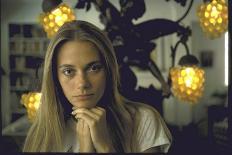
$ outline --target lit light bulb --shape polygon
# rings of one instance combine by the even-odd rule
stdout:
[[[225,0],[213,0],[209,3],[206,3],[199,6],[197,12],[197,16],[199,17],[200,25],[202,28],[203,32],[205,32],[206,36],[212,39],[219,37],[228,30],[228,8],[226,3]]]
[[[200,98],[202,95],[204,87],[203,88],[205,79],[204,76],[204,70],[201,69],[195,65],[193,66],[183,66],[175,67],[171,68],[170,72],[172,83],[172,89],[174,96],[175,96],[181,100],[184,101],[192,103],[196,103]]]
[[[21,97],[21,104],[22,104],[26,107],[29,121],[32,122],[33,122],[36,116],[36,113],[40,105],[41,95],[43,94],[36,92],[30,92],[27,94],[23,94]]]
[[[48,38],[51,38],[65,22],[68,22],[76,19],[76,18],[72,9],[67,6],[66,4],[62,3],[58,6],[58,7],[50,12],[40,14],[40,22],[43,26]]]

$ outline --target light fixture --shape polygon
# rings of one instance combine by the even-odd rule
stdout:
[[[28,116],[29,121],[32,122],[33,122],[34,118],[35,120],[36,113],[39,107],[41,102],[40,101],[41,97],[41,93],[37,92],[30,92],[27,94],[23,94],[21,97],[21,102],[26,108]]]
[[[55,34],[62,25],[66,22],[68,22],[76,19],[76,18],[73,11],[69,6],[64,3],[62,3],[62,0],[44,0],[42,5],[43,11],[44,12],[40,14],[40,22],[43,26],[44,29],[47,34],[47,37],[50,38]]]
[[[197,17],[198,15],[200,21],[200,25],[204,32],[205,32],[206,36],[212,39],[219,37],[227,31],[228,27],[228,7],[225,1],[226,0],[213,0],[209,1],[205,2],[207,3],[201,4],[198,8],[197,13]]]
[[[174,48],[171,45],[172,57],[172,67],[169,74],[170,75],[171,87],[172,92],[175,97],[184,102],[193,103],[197,103],[201,97],[203,93],[204,87],[205,77],[204,70],[200,68],[197,66],[199,62],[195,56],[189,54],[189,50],[187,44],[186,45],[187,37],[182,37],[176,44]],[[177,50],[177,47],[181,44],[185,47],[186,51],[187,54],[180,59],[178,65],[178,66],[175,67],[175,58]]]
[[[202,95],[204,87],[204,80],[205,82],[204,74],[204,70],[198,67],[197,64],[197,59],[192,55],[186,55],[181,58],[179,64],[181,66],[174,67],[170,70],[172,85],[172,89],[174,96],[175,96],[182,101],[186,102],[195,103],[199,100]]]
[[[186,42],[191,33],[190,27],[185,27],[180,24],[182,20],[186,17],[190,10],[194,0],[190,0],[189,6],[187,10],[181,18],[176,21],[165,19],[155,19],[148,22],[144,22],[137,25],[132,24],[132,30],[129,34],[132,32],[138,34],[139,37],[135,38],[136,42],[141,42],[142,39],[143,44],[139,46],[135,50],[135,55],[131,56],[132,54],[124,52],[117,52],[123,55],[117,55],[119,60],[121,58],[126,58],[131,59],[125,63],[129,63],[139,66],[142,68],[148,68],[152,73],[161,83],[163,91],[162,95],[166,97],[170,96],[169,91],[164,91],[169,89],[169,85],[164,82],[166,82],[162,77],[162,75],[157,66],[150,63],[148,51],[152,51],[156,44],[150,44],[150,41],[176,32],[181,39],[179,43],[187,46]],[[182,100],[190,102],[195,102],[199,99],[202,94],[203,90],[204,78],[204,71],[197,67],[197,63],[193,61],[195,57],[189,54],[187,49],[187,55],[180,61],[181,67],[175,67],[173,65],[170,73],[171,77],[168,82],[172,81],[172,86],[173,94]],[[86,0],[81,0],[77,2],[76,8],[86,8],[87,12],[91,7],[91,3],[93,3],[99,7],[102,7],[102,9],[98,9],[103,17],[110,21],[104,23],[106,27],[106,31],[110,31],[109,33],[112,38],[110,38],[113,43],[113,39],[117,38],[111,26],[118,27],[122,28],[121,32],[127,32],[128,28],[123,29],[118,22],[112,22],[113,20],[117,21],[118,19],[111,15],[117,9],[110,5],[110,1],[103,1],[103,3],[99,3],[94,1]],[[45,30],[50,38],[58,29],[58,24],[55,25],[55,21],[59,21],[60,17],[56,19],[55,13],[60,15],[62,11],[55,11],[58,7],[62,5],[62,0],[43,0],[43,11],[51,14],[47,14],[46,18],[41,16],[41,21],[44,25]],[[221,19],[224,24],[224,20],[227,16],[227,14],[218,14],[219,11],[215,12],[215,8],[213,14],[212,12],[212,17],[221,17],[215,21],[220,22]],[[212,2],[219,10],[225,10],[225,8],[221,5],[225,3],[221,0],[220,5],[216,5]],[[225,29],[218,29],[218,23],[215,23],[216,28],[214,28],[220,32]],[[104,13],[105,9],[110,11],[109,16]],[[122,39],[129,39],[125,37],[128,35],[121,35]],[[212,22],[211,15],[210,13],[209,21]],[[146,28],[151,28],[155,31],[150,31]],[[205,8],[209,13],[209,6]],[[184,3],[181,4],[185,4],[186,0],[180,0]],[[175,70],[180,69],[180,74]],[[145,51],[138,54],[137,50],[138,51]],[[60,22],[60,25],[64,23],[65,22]],[[76,17],[71,15],[73,19]],[[171,54],[175,55],[175,51]],[[174,50],[176,51],[177,44]],[[142,56],[146,59],[141,59]],[[47,2],[50,5],[46,5]],[[120,62],[124,62],[125,59]],[[123,8],[124,6],[120,6]],[[178,84],[178,80],[180,81]],[[135,7],[136,5],[132,6]],[[142,10],[144,9],[140,8]]]

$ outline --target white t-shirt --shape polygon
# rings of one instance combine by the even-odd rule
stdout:
[[[170,147],[172,139],[172,137],[165,123],[159,113],[152,107],[151,106],[139,103],[130,103],[130,104],[126,106],[129,111],[134,111],[134,114],[132,115],[133,125],[133,130],[131,143],[131,147],[126,149],[128,150],[127,151],[133,152],[137,153],[142,152],[150,148],[155,147],[159,147],[162,153],[167,153]],[[71,151],[74,152],[79,152],[79,146],[78,139],[75,133],[75,123],[73,120],[69,120],[67,124],[65,135],[65,144],[64,151],[67,152]]]
[[[172,137],[164,121],[156,109],[149,105],[138,103],[133,103],[131,106],[135,107],[136,111],[134,117],[133,136],[132,135],[133,138],[131,147],[131,151],[134,152],[143,152],[148,149],[154,147],[160,147],[161,152],[166,153],[167,153],[171,145]]]

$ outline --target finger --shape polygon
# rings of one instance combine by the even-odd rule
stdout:
[[[95,108],[90,109],[90,111],[94,112],[96,114],[100,116],[104,115],[105,112],[105,109],[102,108],[101,110],[100,108],[97,107]],[[103,109],[103,110],[102,109]]]
[[[79,108],[74,106],[73,105],[72,110],[75,110]]]
[[[90,134],[90,132],[89,125],[85,122],[83,122],[83,128],[85,132]]]
[[[100,117],[100,116],[92,111],[85,108],[80,108],[82,109],[77,109],[72,112],[73,115],[80,114],[84,113],[88,115],[93,119],[99,119]]]
[[[97,107],[95,108],[103,112],[104,113],[106,113],[106,109],[105,109],[101,107]]]
[[[79,120],[76,127],[77,131],[83,131],[83,124],[84,126],[83,122],[84,123],[82,119],[79,119]]]
[[[70,113],[72,114],[76,114],[78,112],[82,112],[88,110],[87,108],[79,108],[73,107],[72,109],[74,110]]]
[[[78,123],[81,128],[82,129],[84,125],[84,121],[81,119],[79,119],[79,123]]]
[[[96,123],[96,121],[91,117],[87,114],[85,113],[77,113],[75,116],[75,118],[83,119],[89,126],[94,126]]]
[[[102,111],[105,111],[105,109],[101,107],[97,106],[96,107],[96,108]]]
[[[77,123],[78,123],[78,119],[76,119],[74,115],[71,115],[71,118]]]
[[[83,120],[83,128],[82,132],[83,132],[85,136],[90,135],[89,127],[87,123]],[[86,136],[86,138],[87,138],[87,137]]]

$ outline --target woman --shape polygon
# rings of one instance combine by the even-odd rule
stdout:
[[[35,121],[30,129],[26,139],[23,151],[28,152],[104,152],[141,152],[166,153],[170,147],[171,139],[171,135],[164,122],[157,111],[150,106],[145,104],[132,102],[121,96],[118,90],[119,82],[119,76],[118,67],[111,42],[105,34],[100,29],[89,23],[84,21],[73,21],[63,25],[52,39],[47,50],[45,60],[43,76],[41,105]]]

